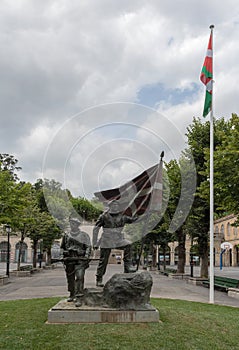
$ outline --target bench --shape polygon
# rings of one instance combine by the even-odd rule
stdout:
[[[20,271],[29,271],[33,270],[33,266],[31,265],[23,265],[21,266],[20,267]]]
[[[4,284],[8,283],[9,277],[7,276],[0,276],[0,285],[4,285]]]
[[[164,270],[159,270],[159,274],[160,273],[166,276],[169,276],[169,274],[176,274],[177,272],[177,270],[172,268],[167,268]]]
[[[11,271],[11,275],[13,276],[20,277],[32,276],[31,275],[36,272],[40,272],[40,269],[36,268],[33,268],[33,266],[29,264],[25,265],[20,266],[19,270],[15,270]]]
[[[239,286],[239,280],[231,278],[229,278],[221,276],[214,276],[214,289],[220,289],[218,290],[228,291],[229,288],[238,288]],[[209,280],[205,280],[204,282],[203,280],[203,285],[208,287],[210,286],[210,282]]]

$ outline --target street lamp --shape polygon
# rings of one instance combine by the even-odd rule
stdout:
[[[85,210],[83,210],[83,223],[85,223]]]
[[[10,260],[10,240],[11,226],[7,224],[5,225],[5,229],[7,233],[7,252],[6,269],[6,274],[9,278],[9,274]]]
[[[190,256],[190,277],[193,277],[193,268],[194,264],[193,257],[193,236],[191,236],[191,241]]]

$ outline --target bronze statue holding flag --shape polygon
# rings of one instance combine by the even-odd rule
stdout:
[[[93,230],[93,249],[97,249],[100,245],[100,258],[97,270],[96,277],[96,286],[103,287],[104,285],[102,280],[107,268],[108,261],[110,254],[112,248],[118,249],[122,249],[124,251],[124,255],[123,259],[124,263],[124,272],[127,273],[134,272],[137,270],[132,266],[131,255],[131,242],[125,239],[122,231],[126,223],[131,223],[138,219],[135,217],[130,217],[124,214],[123,214],[117,201],[118,200],[114,200],[109,203],[109,209],[99,216],[97,221]],[[101,226],[103,228],[103,232],[101,237],[98,241],[98,234]]]
[[[93,230],[93,248],[97,250],[100,246],[100,259],[97,270],[96,277],[96,285],[103,287],[102,280],[106,270],[110,253],[112,248],[124,249],[124,273],[134,272],[138,269],[132,266],[131,257],[131,248],[132,242],[124,238],[123,231],[125,224],[144,220],[143,230],[141,240],[147,234],[149,214],[153,212],[160,212],[162,205],[162,160],[164,153],[162,151],[161,156],[160,163],[153,166],[142,173],[132,180],[123,185],[118,188],[102,191],[94,194],[100,201],[108,203],[109,209],[100,215]],[[98,241],[98,234],[101,227],[104,229],[101,237]],[[143,213],[147,215],[142,217]]]

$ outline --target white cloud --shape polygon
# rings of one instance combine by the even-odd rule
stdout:
[[[82,164],[88,159],[84,172],[86,193],[94,190],[96,173],[101,171],[101,184],[105,186],[120,182],[155,161],[162,147],[166,145],[168,158],[177,153],[183,142],[187,125],[191,123],[193,116],[199,116],[202,112],[205,89],[198,80],[209,37],[209,25],[214,22],[215,110],[215,115],[229,117],[232,112],[239,113],[237,76],[239,72],[238,51],[239,8],[236,0],[229,0],[223,4],[215,0],[198,2],[182,0],[175,2],[163,0],[103,1],[50,0],[46,1],[20,0],[16,2],[2,1],[0,5],[0,44],[1,48],[0,67],[1,71],[0,92],[1,115],[0,143],[2,152],[16,154],[23,169],[23,178],[34,182],[40,175],[45,152],[47,151],[47,175],[67,181],[74,191],[78,190],[79,169],[74,164]],[[155,107],[169,121],[164,123],[152,112],[139,108],[113,104],[117,102],[136,102],[139,93],[145,86],[154,84],[169,89],[172,98],[159,97]],[[93,109],[83,113],[82,118],[73,118],[74,122],[68,123],[70,117],[89,107],[101,105],[97,110]],[[175,89],[189,98],[175,104],[173,97]],[[109,146],[106,153],[103,146],[98,154],[96,148],[105,141],[118,146]],[[119,125],[109,128],[101,125],[119,122],[125,123],[124,129]],[[68,167],[66,174],[69,178],[64,179],[64,166]],[[113,103],[112,107],[101,107],[105,103]],[[136,123],[137,127],[126,126],[127,123]],[[153,136],[147,129],[156,132],[157,136]],[[53,143],[47,146],[52,138]]]

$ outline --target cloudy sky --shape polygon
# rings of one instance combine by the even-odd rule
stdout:
[[[0,66],[1,71],[0,88],[1,120],[0,137],[1,153],[12,153],[18,160],[22,170],[19,175],[22,180],[33,182],[42,177],[59,181],[76,195],[91,198],[96,190],[116,187],[158,161],[160,152],[164,149],[166,162],[178,156],[185,146],[185,133],[194,116],[200,117],[203,109],[205,90],[199,78],[210,34],[209,26],[214,23],[214,113],[217,118],[224,117],[229,118],[232,113],[239,113],[239,43],[239,5],[237,0],[230,0],[226,2],[186,0],[123,0],[119,1],[107,0],[96,1],[84,0],[20,0],[16,1],[2,0],[0,4],[0,43],[1,47]]]

